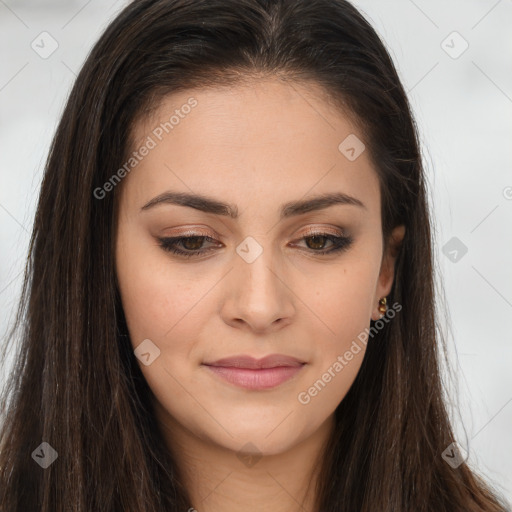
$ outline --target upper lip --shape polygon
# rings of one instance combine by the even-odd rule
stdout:
[[[272,354],[259,359],[257,359],[247,355],[239,355],[221,359],[211,362],[202,363],[209,366],[244,368],[249,369],[262,369],[286,366],[289,367],[300,366],[306,363],[296,358],[280,354]]]

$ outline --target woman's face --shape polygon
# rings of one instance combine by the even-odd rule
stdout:
[[[191,90],[170,95],[153,116],[134,127],[136,157],[127,165],[120,199],[116,248],[116,269],[131,341],[143,373],[153,393],[158,419],[168,430],[186,432],[215,445],[237,451],[250,442],[260,453],[273,454],[287,450],[317,432],[328,421],[356,378],[365,352],[364,335],[372,317],[378,319],[378,300],[390,292],[393,276],[393,258],[383,254],[378,178],[356,128],[324,99],[315,85],[289,85],[268,78],[248,86]],[[181,251],[189,255],[175,254],[168,249]]]

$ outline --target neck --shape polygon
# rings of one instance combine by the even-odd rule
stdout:
[[[272,510],[274,512],[317,512],[316,488],[326,445],[334,426],[334,416],[330,416],[315,433],[283,453],[268,455],[263,454],[243,455],[219,445],[207,439],[200,439],[191,432],[175,422],[167,413],[160,410],[159,420],[165,440],[174,457],[191,500],[191,512],[228,512]]]

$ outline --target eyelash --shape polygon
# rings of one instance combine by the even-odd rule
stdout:
[[[187,236],[159,238],[159,244],[164,251],[173,253],[186,258],[203,255],[215,249],[214,248],[193,251],[189,250],[185,251],[177,248],[176,245],[188,239],[203,239],[203,241],[215,242],[215,240],[210,237],[203,235],[193,235]],[[322,232],[309,232],[299,240],[304,240],[309,238],[322,237],[326,238],[333,243],[333,247],[327,250],[323,250],[305,249],[316,255],[329,255],[347,250],[353,242],[353,238],[349,236],[338,236]]]

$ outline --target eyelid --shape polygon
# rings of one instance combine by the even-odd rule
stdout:
[[[202,231],[200,227],[187,227],[182,231],[172,232],[171,234],[163,236],[166,238],[170,238],[183,237],[192,236],[197,237],[201,236],[213,238],[217,238],[220,236],[216,232],[212,230],[206,231]]]
[[[328,234],[334,236],[345,237],[349,235],[341,228],[325,227],[318,226],[314,227],[308,226],[307,231],[300,234],[299,238],[313,236],[321,234],[323,235]]]
[[[338,228],[321,226],[308,226],[306,231],[298,234],[296,239],[300,239],[304,237],[324,235],[328,234],[333,236],[346,237],[350,236],[342,228]],[[161,238],[197,237],[204,237],[211,240],[218,241],[219,235],[211,232],[201,232],[199,228],[186,228],[186,230],[182,232],[172,233]]]
[[[345,235],[340,233],[336,234],[330,233],[325,229],[316,230],[310,226],[308,231],[298,238],[291,242],[291,247],[296,246],[295,242],[300,242],[309,238],[322,237],[327,239],[333,246],[329,249],[318,250],[300,248],[308,256],[312,254],[321,257],[335,256],[344,252],[350,248],[354,242],[354,238],[350,234]],[[215,238],[205,235],[200,235],[189,231],[188,235],[175,236],[158,239],[160,247],[167,252],[173,253],[179,258],[183,258],[188,259],[193,258],[197,261],[201,261],[202,256],[206,256],[211,252],[215,251],[215,247],[210,247],[205,249],[189,250],[178,249],[176,245],[187,239],[194,238],[199,238],[214,245],[218,242],[217,245],[224,245]]]

